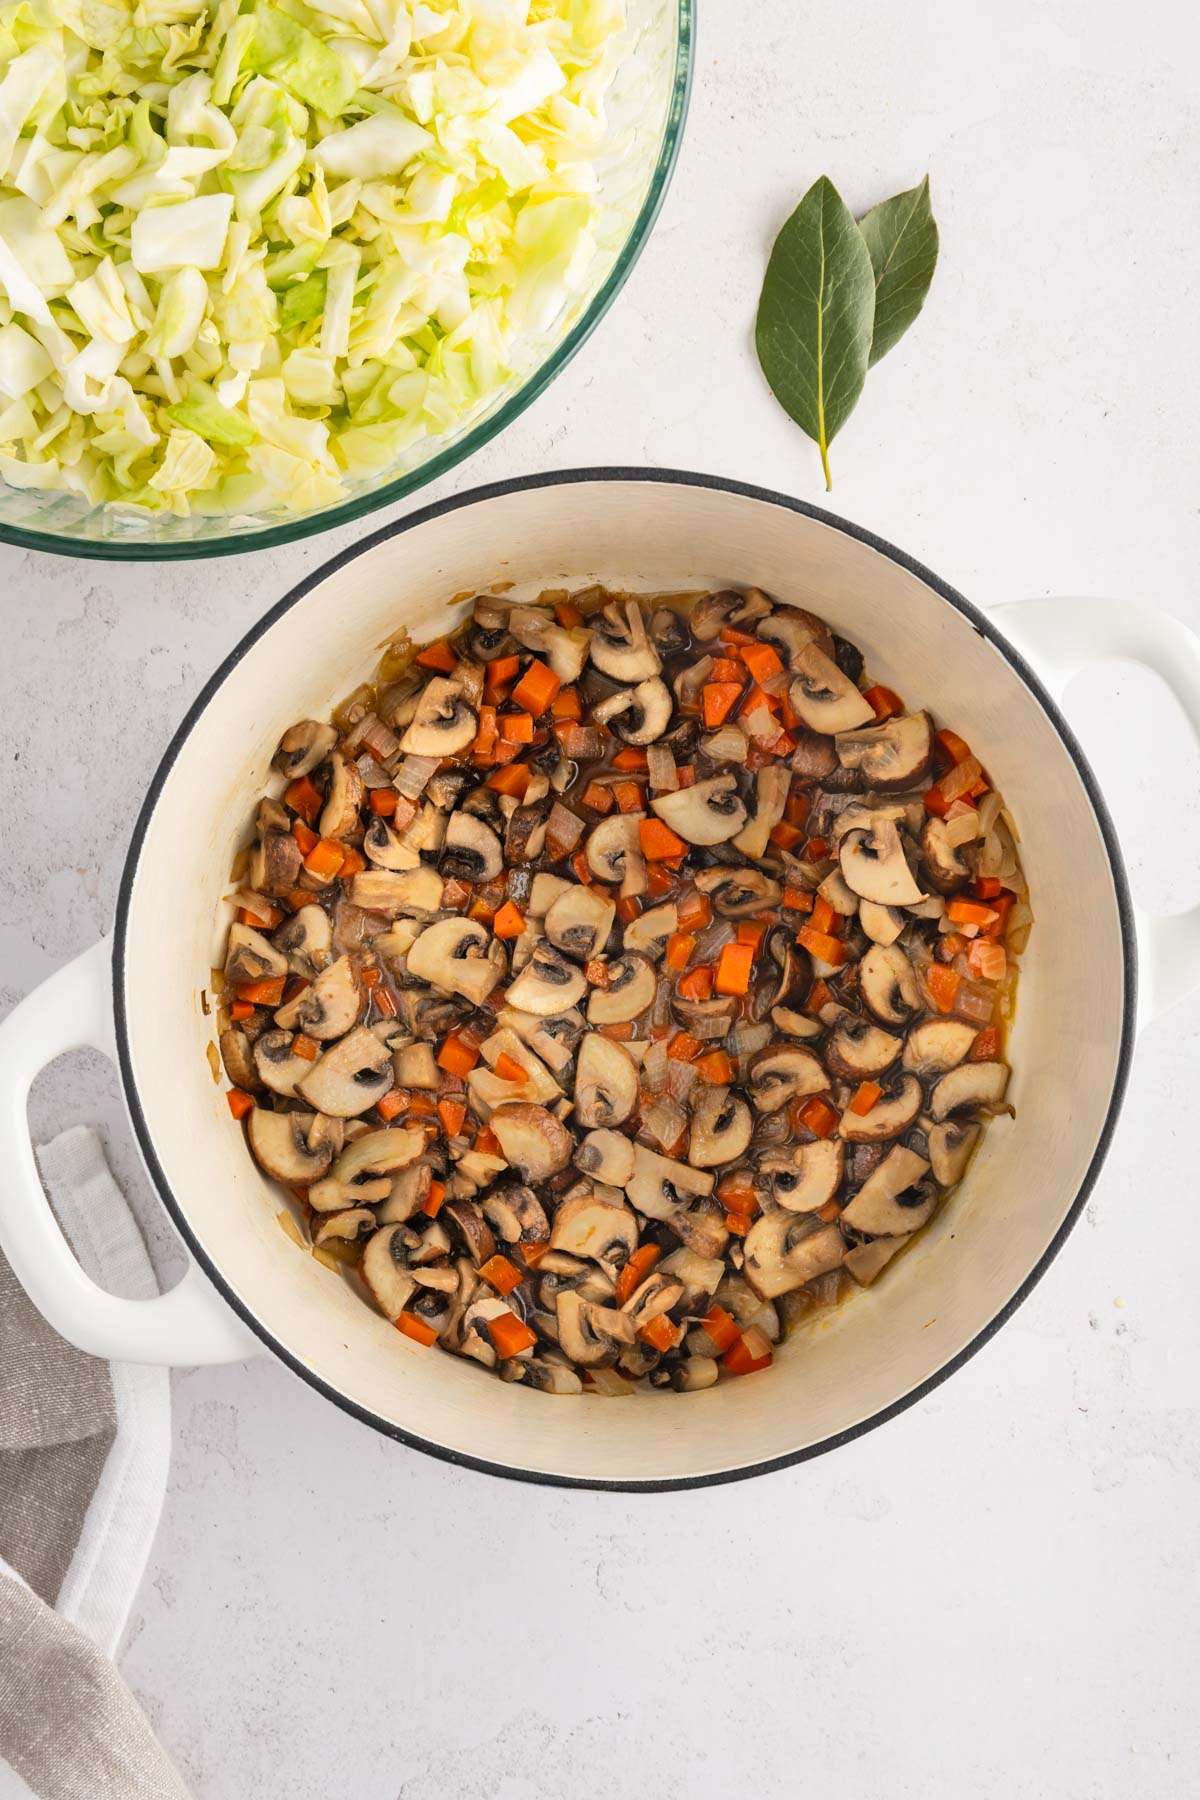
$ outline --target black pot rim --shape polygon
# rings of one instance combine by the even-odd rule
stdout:
[[[556,1487],[639,1493],[671,1492],[732,1483],[802,1463],[851,1442],[906,1411],[935,1390],[977,1353],[1011,1317],[1045,1274],[1078,1219],[1105,1159],[1127,1087],[1135,1029],[1137,970],[1132,901],[1114,826],[1094,775],[1071,728],[1033,670],[984,613],[918,561],[862,527],[791,496],[727,478],[679,470],[612,466],[556,471],[487,484],[431,504],[381,528],[302,579],[248,630],[204,685],[173,736],[152,779],[134,828],[119,885],[113,939],[113,1002],[117,1050],[125,1098],[140,1151],[163,1204],[191,1253],[228,1305],[281,1362],[345,1413],[396,1441],[448,1463],[503,1478]],[[1078,771],[1103,839],[1112,873],[1122,939],[1124,998],[1121,1038],[1111,1096],[1091,1161],[1058,1231],[1011,1298],[950,1361],[894,1402],[851,1427],[798,1450],[749,1465],[692,1476],[640,1481],[568,1476],[478,1458],[418,1436],[362,1406],[326,1382],[281,1344],[237,1297],[197,1239],[159,1161],[134,1080],[124,996],[125,959],[132,890],[148,827],[164,784],[196,722],[232,670],[281,617],[334,572],[388,540],[474,504],[526,490],[586,483],[655,483],[728,492],[805,516],[864,544],[918,578],[971,623],[1011,665],[1042,706]]]

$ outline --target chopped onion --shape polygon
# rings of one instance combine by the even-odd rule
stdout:
[[[630,1397],[636,1392],[632,1384],[610,1369],[597,1367],[586,1371],[590,1390],[605,1397]]]
[[[655,1094],[661,1093],[666,1086],[668,1074],[667,1043],[665,1039],[652,1040],[643,1062],[643,1076],[644,1084],[649,1091]]]
[[[695,964],[707,963],[715,959],[726,945],[733,942],[736,937],[736,925],[732,920],[717,918],[698,935],[692,959]]]
[[[681,1102],[686,1101],[698,1077],[695,1065],[686,1061],[669,1059],[668,1066],[667,1090],[672,1099]]]
[[[546,824],[546,842],[554,846],[559,855],[565,855],[573,851],[584,831],[584,824],[573,812],[556,800],[553,805]]]
[[[367,789],[377,789],[392,786],[392,777],[370,752],[364,752],[357,760],[356,765]]]
[[[727,724],[715,733],[701,741],[700,750],[714,762],[745,762],[749,746],[746,736],[737,725]]]
[[[713,658],[707,654],[680,674],[675,683],[676,694],[682,709],[686,711],[700,711],[700,693],[710,676],[713,666]]]
[[[657,792],[677,791],[679,787],[679,779],[674,755],[668,746],[657,744],[650,746],[647,751],[647,767],[650,786]]]
[[[772,1035],[772,1027],[766,1023],[741,1022],[733,1031],[731,1039],[732,1053],[741,1061],[755,1054],[768,1043]]]
[[[944,836],[947,843],[951,848],[957,848],[966,843],[972,841],[980,836],[980,815],[973,809],[965,809],[964,811],[946,819],[944,826]]]
[[[651,1028],[663,1028],[668,1026],[670,1022],[671,987],[667,981],[660,979],[657,984],[650,1020]]]
[[[409,755],[400,763],[395,776],[395,785],[401,794],[412,799],[420,798],[439,765],[439,759],[425,756]]]
[[[666,1097],[656,1099],[642,1109],[641,1119],[643,1127],[649,1131],[664,1150],[668,1151],[675,1145],[686,1125],[686,1115],[681,1105]]]

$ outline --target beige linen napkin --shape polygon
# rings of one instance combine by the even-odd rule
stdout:
[[[169,1458],[169,1383],[165,1370],[103,1363],[65,1344],[36,1312],[0,1254],[0,1800],[189,1800],[184,1786],[110,1659],[124,1628],[160,1514]],[[134,1298],[148,1298],[159,1290],[139,1231],[109,1171],[96,1133],[75,1127],[38,1151],[47,1192],[83,1266],[106,1290]]]

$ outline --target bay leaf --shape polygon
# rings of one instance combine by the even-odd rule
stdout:
[[[875,310],[870,362],[873,366],[904,334],[922,309],[938,259],[939,237],[930,202],[928,174],[921,184],[873,207],[858,224],[871,257],[875,283]]]
[[[776,238],[765,275],[756,320],[756,351],[766,379],[785,410],[818,445],[827,488],[832,488],[828,448],[859,398],[869,365],[875,305],[875,276],[866,241],[830,179],[821,177],[807,192]]]

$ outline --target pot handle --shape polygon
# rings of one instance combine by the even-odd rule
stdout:
[[[1185,623],[1158,609],[1113,600],[1058,597],[998,604],[987,609],[1004,634],[1029,661],[1058,700],[1074,675],[1091,664],[1112,658],[1139,662],[1163,679],[1178,700],[1195,734],[1200,740],[1200,638]],[[1171,916],[1153,916],[1134,906],[1139,956],[1138,1024],[1146,1024],[1200,987],[1200,905]]]
[[[242,1360],[264,1348],[227,1308],[194,1262],[174,1289],[151,1300],[127,1299],[107,1293],[83,1271],[57,1221],[42,1187],[29,1130],[27,1107],[30,1088],[39,1071],[70,1048],[94,1047],[116,1061],[111,996],[111,947],[103,939],[37,988],[0,1024],[0,1210],[0,1246],[29,1297],[53,1328],[77,1348],[104,1359],[172,1365],[216,1364]]]

